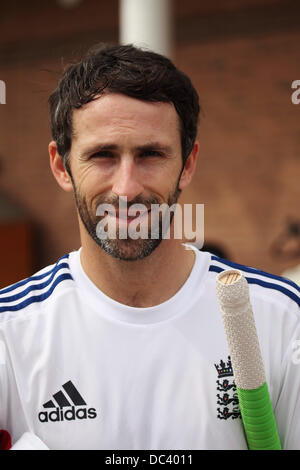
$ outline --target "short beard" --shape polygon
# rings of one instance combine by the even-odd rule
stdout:
[[[103,239],[97,235],[97,226],[99,219],[96,215],[94,216],[88,206],[86,198],[78,192],[71,175],[77,209],[81,220],[88,233],[98,246],[102,249],[109,255],[116,259],[126,261],[135,261],[143,259],[148,256],[159,246],[163,239],[166,231],[170,226],[174,216],[174,211],[170,211],[170,217],[168,226],[166,228],[166,222],[160,216],[158,229],[155,234],[155,238],[149,237],[145,239],[141,238],[135,239],[128,238],[124,239],[117,238],[109,238]],[[128,209],[132,204],[143,204],[150,209],[151,205],[160,203],[154,195],[153,197],[146,199],[139,196],[127,204]],[[181,191],[179,188],[179,177],[175,189],[169,194],[167,203],[169,207],[176,203]],[[119,197],[112,200],[104,200],[98,201],[97,207],[101,203],[112,204],[115,208],[119,202]]]

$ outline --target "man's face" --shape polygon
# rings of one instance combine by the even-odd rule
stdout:
[[[151,204],[166,204],[171,205],[176,202],[180,191],[180,179],[182,167],[181,142],[179,119],[173,104],[144,102],[124,95],[111,93],[105,95],[73,112],[73,136],[69,163],[78,211],[81,223],[81,233],[86,231],[100,247],[113,257],[124,260],[137,260],[149,255],[162,241],[161,222],[159,238],[152,239],[150,234],[151,222]],[[127,211],[119,212],[119,202],[127,197],[127,208],[136,203],[144,204],[147,210],[139,220],[149,227],[149,238],[121,239],[118,235],[121,226],[128,228],[136,219],[129,217]],[[99,204],[112,204],[116,210],[115,215],[110,213],[106,216],[113,217],[117,230],[117,237],[102,240],[97,234],[96,228],[100,218],[96,215]]]

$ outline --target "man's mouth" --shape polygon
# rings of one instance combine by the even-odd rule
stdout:
[[[150,213],[151,209],[147,210],[139,211],[135,211],[134,215],[130,214],[130,210],[126,211],[119,211],[119,210],[111,212],[109,211],[106,212],[106,215],[112,218],[113,218],[120,223],[129,223],[133,221],[134,220],[139,220],[142,222],[143,219]]]

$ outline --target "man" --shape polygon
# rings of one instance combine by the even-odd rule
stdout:
[[[233,264],[184,245],[174,236],[164,237],[164,215],[152,222],[155,205],[174,205],[181,191],[189,185],[195,171],[198,149],[196,138],[199,109],[198,96],[189,79],[165,57],[129,46],[103,46],[92,51],[79,63],[68,68],[50,98],[53,141],[49,145],[51,169],[59,185],[66,191],[74,191],[81,239],[81,249],[63,257],[54,265],[46,268],[28,279],[2,290],[0,298],[2,354],[0,400],[0,427],[11,434],[13,449],[247,449],[227,344],[215,291],[216,274]],[[299,337],[299,290],[292,282],[240,265],[250,281],[251,294],[268,382],[282,446],[287,449],[300,448],[300,372],[293,348]],[[137,238],[120,236],[138,220],[144,235],[156,234]],[[139,215],[129,212],[135,203],[142,207]],[[108,223],[105,230],[98,226],[104,220]]]

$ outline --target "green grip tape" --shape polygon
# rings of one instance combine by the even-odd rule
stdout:
[[[249,450],[281,450],[281,446],[279,438],[275,419],[269,394],[267,383],[265,382],[264,384],[256,389],[248,390],[237,388],[240,408],[245,431]]]

